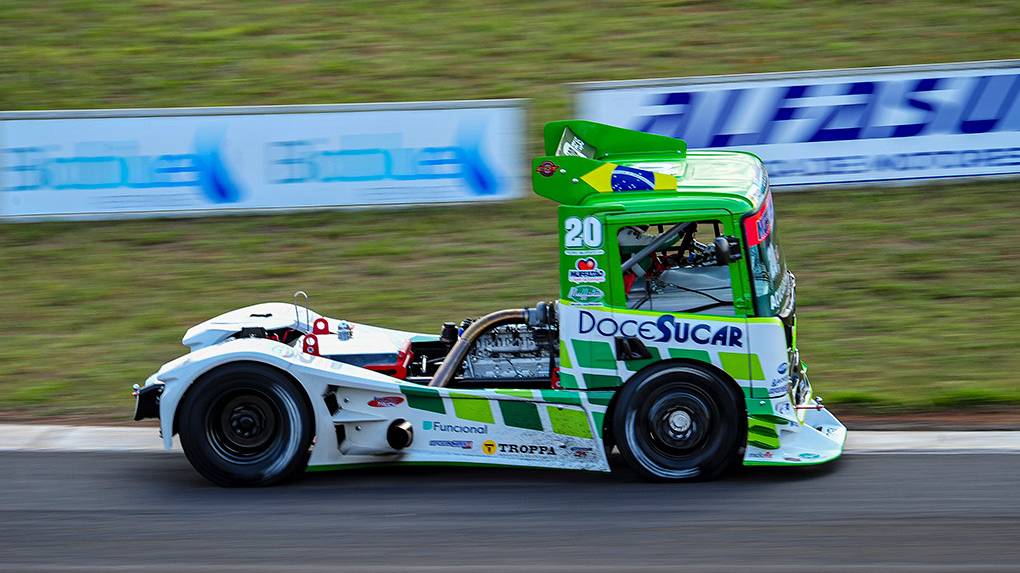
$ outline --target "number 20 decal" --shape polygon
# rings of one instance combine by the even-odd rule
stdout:
[[[564,246],[568,248],[585,247],[598,247],[602,245],[603,239],[603,235],[601,222],[596,217],[585,217],[583,220],[577,217],[571,217],[564,220],[565,235],[564,242]]]

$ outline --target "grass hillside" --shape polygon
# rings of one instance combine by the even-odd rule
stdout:
[[[529,119],[535,151],[539,124],[570,114],[570,94],[563,82],[937,62],[1015,57],[1020,40],[1020,3],[1012,2],[646,2],[623,6],[608,2],[554,1],[501,4],[478,2],[36,2],[7,0],[0,14],[0,109],[232,105],[532,97]],[[327,314],[390,326],[434,331],[442,322],[555,296],[555,228],[553,204],[535,198],[501,205],[179,220],[0,225],[0,303],[4,344],[0,344],[0,415],[127,417],[131,410],[128,387],[183,350],[178,343],[186,327],[228,309],[262,300],[286,300],[298,287],[312,293],[312,306]],[[799,279],[802,347],[819,390],[829,401],[874,411],[1020,403],[1020,264],[1015,183],[1002,180],[907,188],[834,190],[779,194],[776,207],[789,260]]]

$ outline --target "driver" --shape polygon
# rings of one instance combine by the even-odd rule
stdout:
[[[651,243],[655,237],[647,234],[648,225],[643,226],[628,226],[621,229],[618,233],[617,240],[620,248],[621,262],[625,261]],[[650,265],[650,259],[644,259],[623,273],[623,280],[625,292],[629,294],[634,284],[640,276],[645,275],[646,267]]]

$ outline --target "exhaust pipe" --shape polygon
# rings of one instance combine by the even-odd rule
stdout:
[[[390,447],[397,451],[408,447],[413,443],[413,427],[411,423],[403,419],[398,419],[392,422],[387,431],[387,441]]]

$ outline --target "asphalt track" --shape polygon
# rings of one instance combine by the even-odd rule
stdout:
[[[243,572],[295,571],[742,571],[1020,571],[1020,454],[850,454],[834,464],[810,468],[747,468],[719,482],[680,485],[652,484],[612,475],[526,470],[423,467],[362,469],[309,475],[295,484],[267,489],[227,490],[211,486],[198,477],[180,453],[0,452],[0,571],[231,571]]]

